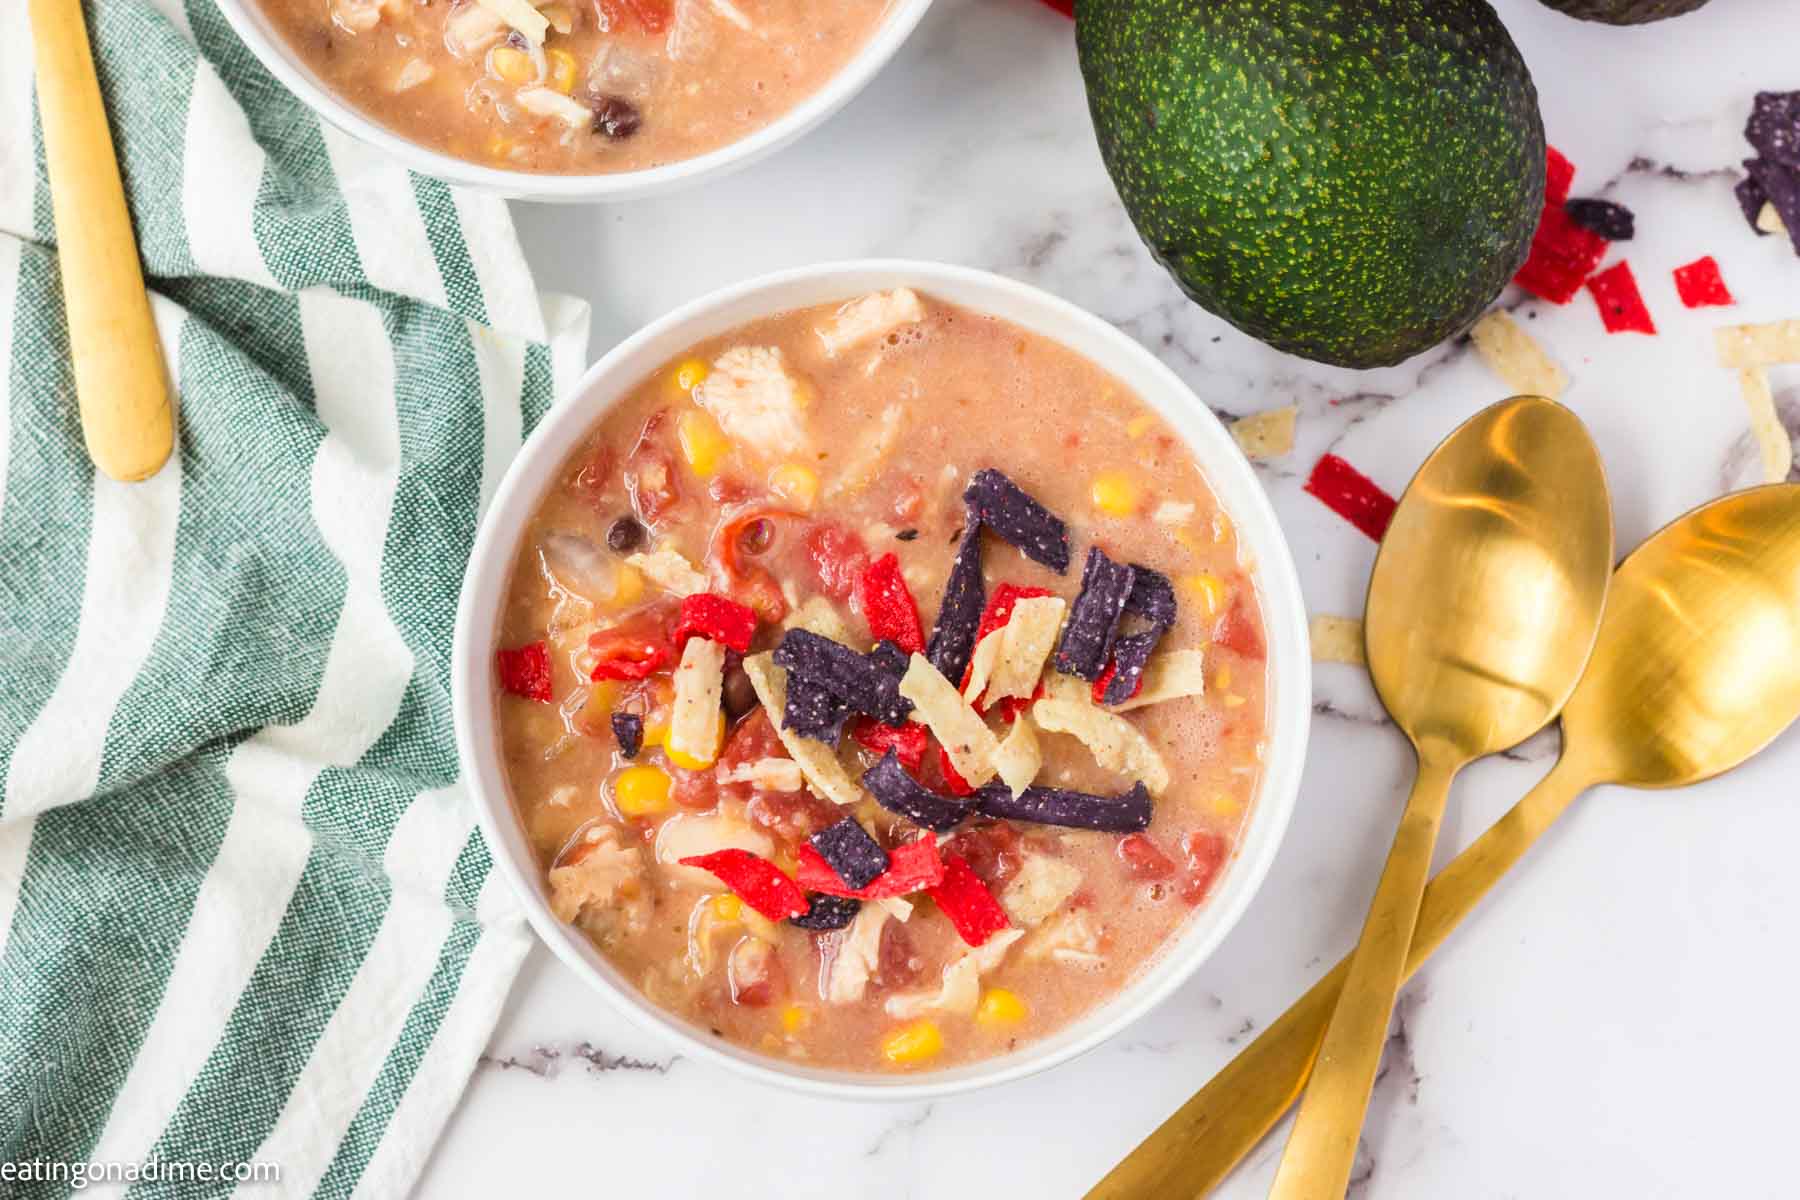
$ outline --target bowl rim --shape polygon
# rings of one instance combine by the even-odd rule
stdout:
[[[258,0],[215,0],[228,23],[266,69],[313,112],[343,133],[373,146],[422,175],[505,198],[556,203],[614,202],[665,194],[743,168],[802,137],[854,98],[899,50],[931,5],[933,0],[891,0],[883,22],[843,68],[787,112],[744,137],[695,157],[647,169],[600,174],[545,174],[483,166],[419,144],[386,127],[341,98],[304,64],[259,10]]]
[[[1222,423],[1173,371],[1127,334],[1073,304],[1025,283],[971,268],[908,260],[869,259],[825,263],[768,273],[709,293],[652,321],[599,359],[529,436],[499,484],[477,533],[459,599],[452,649],[453,717],[462,775],[495,863],[538,935],[557,957],[636,1025],[673,1041],[682,1052],[756,1080],[810,1095],[852,1100],[911,1101],[937,1098],[1020,1079],[1071,1060],[1114,1036],[1167,998],[1208,960],[1239,920],[1266,879],[1296,806],[1310,725],[1312,658],[1298,574],[1272,506],[1247,459]],[[1236,524],[1262,606],[1270,672],[1265,768],[1248,825],[1209,900],[1121,991],[1064,1027],[1012,1053],[919,1075],[892,1076],[805,1067],[714,1039],[646,999],[587,940],[550,913],[541,876],[496,763],[491,665],[500,600],[523,527],[574,442],[651,370],[695,342],[776,312],[901,285],[1012,321],[1084,354],[1127,384],[1181,433],[1222,507]]]

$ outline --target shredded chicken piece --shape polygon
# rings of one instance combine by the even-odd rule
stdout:
[[[720,766],[716,772],[717,781],[723,785],[749,783],[757,790],[771,792],[797,792],[806,785],[799,764],[790,758],[770,757],[729,767]]]
[[[446,47],[455,56],[466,59],[475,56],[506,35],[508,26],[498,15],[479,5],[471,4],[451,11],[444,23],[444,40]]]
[[[1022,954],[1028,960],[1050,959],[1064,965],[1091,968],[1103,966],[1106,960],[1101,952],[1102,929],[1098,927],[1090,912],[1085,909],[1070,909],[1059,913],[1036,928],[1022,948]]]
[[[1080,870],[1065,860],[1044,854],[1031,854],[1025,858],[1014,878],[1007,884],[999,898],[1003,908],[1014,921],[1027,926],[1036,926],[1057,911],[1080,886],[1083,876]]]
[[[915,323],[924,319],[925,311],[917,294],[907,287],[869,294],[841,306],[826,324],[816,330],[828,357],[835,357],[846,349],[883,336],[902,325]]]
[[[809,390],[802,380],[790,372],[781,349],[774,347],[737,346],[724,352],[715,362],[713,370],[693,391],[694,399],[713,416],[728,436],[766,457],[804,454],[811,445],[803,414],[809,402]]]
[[[534,115],[558,119],[572,129],[583,129],[591,126],[594,119],[593,111],[586,106],[550,88],[539,85],[519,87],[515,95],[520,106]]]
[[[963,1015],[973,1014],[979,1000],[981,976],[997,967],[1010,947],[1023,936],[1023,930],[1009,929],[993,934],[980,947],[973,947],[944,967],[939,990],[895,994],[887,998],[884,1009],[888,1016],[898,1019],[913,1019],[934,1009]]]
[[[565,923],[579,920],[586,927],[597,932],[608,930],[622,921],[625,933],[634,934],[645,928],[650,912],[649,894],[644,881],[645,865],[641,848],[624,844],[617,827],[599,824],[589,829],[565,866],[554,867],[548,874],[552,912]]]
[[[653,553],[635,553],[627,557],[626,562],[663,589],[679,597],[683,597],[707,590],[708,582],[686,557],[671,546],[664,545]]]
[[[548,27],[548,19],[528,0],[476,0],[476,4],[486,9],[517,31],[534,46],[543,45]]]
[[[834,1005],[856,1004],[862,1000],[870,977],[878,965],[882,933],[891,914],[885,907],[866,903],[860,910],[840,942],[825,985],[826,1001]]]
[[[655,856],[666,878],[672,883],[717,889],[717,881],[710,873],[696,867],[682,866],[680,859],[701,856],[726,848],[743,849],[766,859],[773,853],[773,844],[767,836],[736,816],[721,811],[704,814],[691,812],[679,813],[665,821],[658,830],[655,845]]]

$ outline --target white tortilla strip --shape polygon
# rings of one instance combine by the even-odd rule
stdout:
[[[993,760],[996,772],[1016,797],[1034,780],[1042,767],[1042,752],[1029,712],[1020,713],[1007,735],[998,745]]]
[[[1067,605],[1061,597],[1031,597],[1018,600],[1006,625],[999,631],[1005,635],[986,690],[985,703],[990,705],[1006,698],[1028,698],[1035,693],[1063,621]]]
[[[1566,374],[1537,342],[1504,310],[1495,309],[1480,319],[1471,330],[1472,343],[1481,359],[1514,393],[1536,395],[1556,399],[1566,390],[1569,381]]]
[[[994,933],[980,947],[972,947],[944,967],[940,989],[934,992],[899,993],[889,996],[883,1007],[888,1016],[897,1019],[912,1019],[936,1010],[967,1016],[973,1014],[979,1002],[981,975],[998,967],[1008,949],[1023,936],[1023,930],[1009,929]]]
[[[853,648],[857,647],[857,639],[834,605],[823,596],[813,596],[792,612],[784,622],[784,628],[800,628]]]
[[[971,656],[969,681],[962,693],[964,700],[973,705],[987,688],[994,668],[999,660],[1005,638],[1005,626],[993,630],[981,639]]]
[[[843,806],[855,806],[863,797],[862,791],[845,769],[832,747],[822,742],[799,736],[782,726],[787,690],[786,672],[774,664],[771,652],[764,652],[744,658],[743,667],[779,738],[799,768],[811,790],[821,797]]]
[[[1766,201],[1756,218],[1755,227],[1761,232],[1771,234],[1786,234],[1785,225],[1772,202]]]
[[[1035,704],[1030,712],[1044,731],[1069,734],[1083,743],[1102,767],[1134,780],[1142,781],[1151,794],[1161,796],[1171,783],[1169,769],[1147,737],[1125,718],[1086,702],[1048,697]]]
[[[720,643],[697,636],[687,640],[681,660],[674,674],[674,693],[667,743],[669,749],[699,762],[709,763],[716,759],[720,749],[722,689],[726,648]]]
[[[517,31],[534,46],[541,46],[545,39],[549,23],[547,18],[526,0],[476,0],[477,4]]]
[[[1359,666],[1366,665],[1363,624],[1358,618],[1319,614],[1311,618],[1309,627],[1312,658],[1316,661],[1340,663]]]
[[[926,725],[946,751],[957,773],[972,787],[979,787],[995,776],[993,761],[999,742],[979,715],[923,655],[914,653],[899,686],[899,693],[915,705],[914,718]]]
[[[1198,648],[1167,652],[1153,656],[1146,666],[1141,687],[1136,695],[1116,706],[1111,706],[1110,711],[1123,712],[1170,700],[1205,695],[1205,655]]]
[[[1776,322],[1722,326],[1715,330],[1716,351],[1721,365],[1736,368],[1748,368],[1783,363],[1800,362],[1800,318]]]
[[[1751,430],[1758,445],[1764,482],[1777,483],[1787,479],[1794,465],[1794,449],[1791,439],[1776,410],[1766,370],[1759,367],[1739,370],[1740,385],[1749,413]]]
[[[708,590],[707,580],[679,551],[670,546],[665,546],[652,553],[635,553],[627,557],[626,563],[635,568],[661,588],[679,597],[683,597]]]
[[[1298,406],[1290,406],[1245,416],[1233,422],[1230,428],[1231,432],[1246,456],[1255,459],[1270,459],[1288,454],[1294,447]]]
[[[1014,922],[1026,926],[1036,926],[1057,911],[1080,886],[1083,878],[1081,870],[1065,860],[1046,854],[1030,854],[1024,860],[1015,876],[1006,886],[998,898],[1003,908]]]
[[[770,757],[728,768],[721,766],[716,771],[717,782],[723,785],[749,783],[756,790],[772,792],[797,792],[805,786],[804,776],[796,762],[789,758]]]
[[[909,920],[914,910],[914,904],[900,897],[884,897],[871,902],[886,910],[894,920],[904,923]]]

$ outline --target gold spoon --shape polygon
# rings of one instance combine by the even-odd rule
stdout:
[[[1800,715],[1800,550],[1800,485],[1782,484],[1723,497],[1678,519],[1640,546],[1616,571],[1591,663],[1562,715],[1562,750],[1558,763],[1531,792],[1446,867],[1427,887],[1404,969],[1410,977],[1581,792],[1602,782],[1661,789],[1697,782],[1731,769],[1758,752]],[[1284,1114],[1305,1082],[1349,967],[1346,959],[1324,977],[1088,1193],[1091,1200],[1201,1196],[1214,1189]]]
[[[37,90],[58,244],[60,270],[79,409],[88,453],[101,472],[123,481],[143,480],[157,473],[173,449],[173,416],[169,388],[91,53],[80,0],[30,0]]]
[[[1552,720],[1579,680],[1594,642],[1614,559],[1608,490],[1596,450],[1578,418],[1550,400],[1525,396],[1491,406],[1457,429],[1424,463],[1405,492],[1378,552],[1369,589],[1365,635],[1372,679],[1386,708],[1415,746],[1418,772],[1270,1195],[1273,1200],[1341,1200],[1348,1185],[1360,1134],[1453,776],[1470,761],[1515,745]]]

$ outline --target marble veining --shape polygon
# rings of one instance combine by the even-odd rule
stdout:
[[[1800,744],[1791,735],[1737,774],[1681,793],[1598,792],[1586,797],[1406,989],[1397,1012],[1350,1194],[1362,1198],[1781,1196],[1789,1193],[1776,1148],[1789,1142],[1793,912],[1800,912],[1800,811],[1791,800]],[[1460,338],[1390,369],[1352,373],[1280,355],[1190,304],[1142,248],[1118,204],[1094,146],[1067,21],[1031,0],[940,0],[898,60],[845,111],[798,146],[716,185],[641,204],[591,209],[518,207],[522,240],[543,285],[593,302],[596,353],[674,305],[746,276],[810,261],[867,256],[934,258],[980,266],[1032,282],[1104,316],[1154,351],[1223,417],[1299,404],[1296,452],[1257,467],[1289,537],[1312,611],[1358,615],[1375,547],[1300,489],[1318,455],[1335,451],[1395,493],[1445,432],[1504,391]],[[931,1104],[841,1105],[770,1091],[693,1061],[628,1023],[537,950],[417,1191],[431,1199],[598,1189],[639,1197],[772,1196],[826,1200],[1078,1195],[1350,948],[1410,780],[1410,753],[1360,670],[1326,663],[1317,669],[1311,754],[1294,825],[1263,891],[1213,959],[1161,1008],[1082,1060],[1005,1088]],[[1754,237],[1731,196],[1751,93],[1800,87],[1800,16],[1788,0],[1725,0],[1662,26],[1618,30],[1571,21],[1530,0],[1496,0],[1536,76],[1550,139],[1578,165],[1574,195],[1612,198],[1637,212],[1638,236],[1610,254],[1630,259],[1660,334],[1607,336],[1586,294],[1559,308],[1510,291],[1499,301],[1549,348],[1574,381],[1565,398],[1592,429],[1611,480],[1620,552],[1687,508],[1759,476],[1736,379],[1711,359],[1714,325],[1800,315],[1800,265],[1783,239]],[[1443,859],[1473,838],[1544,774],[1559,745],[1553,730],[1464,772],[1445,823]],[[1676,302],[1669,270],[1708,252],[1719,259],[1738,306],[1689,312]],[[1280,1126],[1221,1191],[1233,1200],[1265,1194],[1287,1129]],[[1771,374],[1782,420],[1800,435],[1800,366]]]

